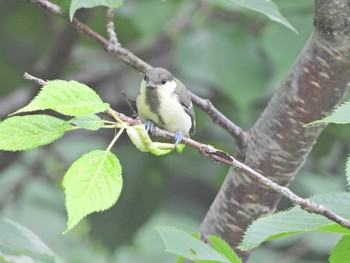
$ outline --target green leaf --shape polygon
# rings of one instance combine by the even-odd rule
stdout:
[[[349,124],[350,122],[350,101],[347,101],[339,106],[328,116],[320,120],[315,121],[307,125],[313,124],[320,123],[328,123],[345,124]]]
[[[27,112],[50,109],[69,116],[79,116],[102,112],[106,110],[109,106],[109,104],[103,102],[96,92],[87,86],[78,82],[74,81],[53,80],[48,82],[41,90],[39,93],[28,105],[14,113]]]
[[[315,214],[308,213],[299,207],[294,207],[288,211],[276,213],[275,214],[260,218],[250,225],[246,232],[243,240],[238,249],[247,250],[257,247],[266,240],[271,240],[299,233],[316,230],[350,235],[350,230],[341,226],[322,216]],[[336,193],[334,194],[328,194],[320,195],[310,198],[312,200],[317,203],[322,204],[337,214],[345,218],[350,218],[350,193]]]
[[[71,3],[69,12],[70,16],[70,20],[72,20],[76,11],[77,10],[81,8],[91,8],[99,6],[105,6],[113,8],[117,8],[122,6],[124,4],[124,0],[72,0]]]
[[[176,148],[175,148],[178,153],[182,153],[183,151],[186,147],[186,145],[184,144],[180,144],[176,145]]]
[[[134,125],[136,126],[128,127],[127,129],[127,133],[129,137],[135,146],[142,152],[149,152],[157,156],[168,154],[176,148],[175,144],[154,142],[151,140],[147,132],[144,127],[144,125]],[[183,147],[181,146],[177,148],[178,152],[181,153],[183,149]]]
[[[66,233],[70,230],[83,218],[90,213],[105,210],[109,208],[115,204],[119,197],[121,192],[123,183],[121,166],[117,157],[112,152],[100,150],[95,150],[84,155],[79,159],[73,163],[64,176],[63,185],[66,197],[66,207],[68,214],[68,220]]]
[[[58,259],[54,252],[37,236],[29,230],[23,226],[8,219],[0,219],[0,258],[9,259],[1,262],[24,262],[24,257],[28,257],[31,261],[30,262],[45,263],[51,263],[58,262]],[[27,259],[26,262],[29,262]]]
[[[202,263],[206,262],[219,263],[230,263],[230,260],[223,255],[218,252],[208,245],[204,243],[196,238],[180,230],[173,227],[167,227],[163,226],[161,227],[157,227],[157,231],[158,231],[166,246],[166,251],[176,255],[189,259],[193,261]]]
[[[25,116],[16,116],[5,119],[4,121],[0,123],[0,150],[11,151],[26,150],[49,144],[62,136],[66,130],[70,128],[70,124],[63,120],[47,115],[27,115]]]
[[[99,129],[103,126],[104,122],[101,118],[94,114],[90,114],[90,115],[79,116],[71,120],[70,122],[81,128],[94,131]]]
[[[181,263],[187,259],[183,257],[178,257],[175,263]]]
[[[285,19],[279,11],[278,8],[274,2],[270,0],[230,0],[234,3],[244,7],[261,13],[265,15],[270,19],[285,26],[290,29],[296,33],[298,33],[296,29]]]
[[[208,238],[212,245],[215,250],[216,250],[230,260],[231,263],[242,263],[241,259],[238,256],[230,246],[223,240],[218,237],[211,235],[209,235]]]
[[[333,249],[331,253],[329,261],[331,262],[329,263],[350,263],[350,236],[344,236],[336,245]]]

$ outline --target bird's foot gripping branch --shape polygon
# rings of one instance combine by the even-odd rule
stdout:
[[[74,81],[55,80],[46,82],[26,74],[26,78],[34,80],[43,86],[38,95],[26,106],[18,110],[0,123],[0,150],[13,151],[30,150],[53,142],[61,137],[68,131],[79,129],[84,129],[94,131],[104,128],[110,128],[118,130],[111,142],[105,150],[94,150],[82,156],[71,165],[64,177],[63,182],[66,198],[66,206],[68,214],[68,222],[66,232],[72,229],[82,218],[93,212],[106,210],[115,204],[119,197],[123,186],[122,168],[117,156],[110,151],[124,130],[138,149],[143,152],[150,152],[156,155],[163,155],[175,150],[182,152],[183,144],[177,145],[169,143],[152,142],[140,121],[125,116],[112,110],[92,89],[85,85]],[[51,110],[63,116],[61,118],[56,117],[45,114],[34,114],[35,111]],[[112,120],[103,119],[96,114],[104,112],[110,116]]]

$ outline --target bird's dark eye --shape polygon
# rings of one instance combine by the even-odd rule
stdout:
[[[167,80],[166,82],[166,79],[162,79],[161,82],[162,85],[166,84]]]
[[[144,78],[145,81],[147,81],[147,75],[145,75]]]

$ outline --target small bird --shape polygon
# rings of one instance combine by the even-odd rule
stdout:
[[[147,71],[141,83],[139,93],[136,99],[136,105],[138,110],[138,114],[141,120],[145,123],[145,128],[149,133],[155,125],[170,132],[175,133],[175,145],[179,144],[184,136],[187,137],[195,133],[195,115],[189,92],[183,83],[177,79],[173,77],[171,73],[164,68],[156,67]]]

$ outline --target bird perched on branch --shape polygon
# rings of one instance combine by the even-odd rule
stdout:
[[[141,120],[145,123],[145,128],[149,133],[155,125],[168,131],[175,133],[175,145],[179,144],[184,136],[187,137],[195,133],[195,115],[189,92],[183,83],[172,76],[170,72],[163,68],[158,67],[150,69],[146,72],[144,78],[141,82],[139,94],[136,99],[136,105],[138,110],[138,114]]]

